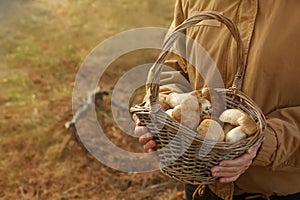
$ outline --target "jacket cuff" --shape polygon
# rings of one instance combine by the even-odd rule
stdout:
[[[278,144],[277,139],[275,132],[272,128],[268,126],[265,131],[265,137],[255,159],[254,160],[252,165],[255,166],[261,166],[266,167],[270,166],[273,162],[275,158],[275,154],[277,147]]]

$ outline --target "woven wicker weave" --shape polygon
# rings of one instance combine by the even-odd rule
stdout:
[[[159,158],[161,170],[163,173],[181,182],[191,184],[206,184],[215,182],[217,179],[211,176],[211,168],[216,165],[222,160],[233,159],[242,154],[250,147],[261,142],[264,137],[263,133],[265,126],[265,119],[259,107],[248,97],[241,91],[241,87],[245,70],[243,56],[243,45],[237,27],[226,17],[219,14],[207,12],[207,13],[196,15],[186,20],[180,25],[175,28],[167,37],[163,45],[163,51],[149,72],[153,74],[153,79],[150,84],[150,107],[146,107],[142,104],[131,108],[131,113],[137,115],[143,125],[147,126],[150,131],[154,134],[154,138],[157,144],[157,153]],[[216,19],[226,25],[237,43],[237,71],[232,86],[227,89],[214,89],[225,98],[226,108],[237,108],[242,110],[251,116],[257,124],[258,130],[254,135],[236,143],[214,142],[202,138],[196,137],[196,132],[182,125],[168,116],[158,102],[160,75],[163,63],[169,51],[174,43],[178,38],[179,32],[204,20]]]

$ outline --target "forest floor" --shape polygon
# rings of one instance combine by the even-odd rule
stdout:
[[[72,95],[75,78],[82,62],[97,45],[106,39],[120,32],[139,27],[158,27],[167,28],[171,22],[173,14],[174,0],[147,0],[143,1],[121,0],[83,0],[79,1],[58,0],[5,0],[0,2],[0,90],[0,200],[23,199],[92,199],[99,200],[122,199],[126,200],[153,199],[183,199],[183,185],[161,174],[158,170],[146,173],[124,172],[113,169],[98,161],[76,140],[71,130],[67,130],[63,125],[72,118]],[[124,72],[136,64],[141,62],[140,58],[153,62],[158,53],[150,53],[142,56],[132,56],[113,64],[107,74],[108,78],[98,82],[101,87],[108,90],[113,90],[115,84]],[[126,134],[122,134],[118,126],[110,119],[104,119],[99,115],[106,134],[112,141],[124,149],[128,147],[135,152],[144,152],[137,139]],[[108,112],[104,115],[110,117],[110,104],[107,99],[102,102],[102,112]]]

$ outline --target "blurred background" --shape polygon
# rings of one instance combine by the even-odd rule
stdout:
[[[126,30],[142,27],[159,27],[166,28],[170,25],[173,15],[175,0],[147,0],[141,1],[121,0],[0,0],[0,152],[0,200],[23,199],[151,199],[183,199],[183,190],[182,185],[164,176],[158,171],[141,174],[120,172],[107,167],[96,160],[81,146],[70,130],[65,129],[64,124],[72,118],[72,92],[76,74],[82,62],[97,45],[109,37]],[[106,127],[105,132],[114,143],[121,147],[128,148],[137,152],[144,152],[137,139],[122,133],[111,119],[109,99],[102,98],[101,104],[102,108],[99,114],[99,120]],[[150,62],[155,60],[159,52],[152,51],[147,54],[132,54],[112,64],[112,70],[107,70],[107,79],[98,84],[102,87],[111,91],[121,73],[138,63],[143,63],[146,59]]]

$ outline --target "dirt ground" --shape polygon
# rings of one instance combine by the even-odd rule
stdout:
[[[0,138],[0,200],[26,199],[93,199],[97,200],[122,199],[126,200],[153,199],[183,199],[183,189],[181,184],[166,177],[158,171],[139,174],[134,172],[128,173],[112,169],[99,162],[82,147],[70,130],[65,129],[64,124],[72,118],[72,94],[75,78],[81,64],[88,54],[100,43],[111,36],[126,30],[141,27],[168,27],[172,19],[175,0],[146,0],[142,1],[122,0],[80,0],[75,1],[67,0],[2,0],[0,4]],[[144,152],[137,139],[121,132],[111,117],[109,99],[105,98],[100,102],[101,110],[98,114],[99,120],[105,128],[105,132],[112,142],[123,148],[136,152]],[[122,73],[139,63],[146,61],[153,62],[158,52],[152,51],[141,55],[137,53],[113,63],[107,73],[106,79],[100,80],[99,84],[103,89],[113,90],[114,85]]]

